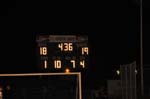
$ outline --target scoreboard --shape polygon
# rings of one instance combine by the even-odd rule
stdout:
[[[45,69],[51,72],[51,71],[56,72],[64,72],[65,70],[76,71],[80,72],[78,71],[86,70],[88,66],[89,63],[88,62],[89,51],[88,42],[88,36],[84,35],[85,36],[81,35],[80,36],[78,35],[38,35],[36,38],[37,48],[36,46],[37,52],[37,64],[40,69]]]

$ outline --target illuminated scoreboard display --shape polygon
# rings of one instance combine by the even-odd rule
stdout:
[[[70,72],[75,71],[80,71],[85,70],[88,66],[89,63],[88,62],[89,51],[88,42],[88,37],[86,36],[67,35],[66,35],[38,35],[36,39],[37,45],[37,57],[38,65],[40,68],[41,69],[45,69],[51,71],[62,71],[62,72],[66,70],[70,70]]]

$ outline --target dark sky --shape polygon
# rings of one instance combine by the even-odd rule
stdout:
[[[0,3],[4,6],[1,6],[2,10],[0,20],[2,25],[0,30],[1,34],[1,60],[0,64],[1,72],[11,71],[16,72],[16,70],[23,71],[34,71],[36,67],[35,39],[36,35],[40,33],[43,34],[76,34],[80,35],[85,34],[89,36],[89,41],[91,49],[90,66],[92,72],[97,73],[101,73],[103,77],[104,76],[110,76],[114,69],[118,68],[119,64],[126,64],[131,62],[135,60],[139,61],[139,5],[133,1],[120,0],[114,1],[115,0],[107,2],[108,1],[98,2],[77,2],[57,3],[43,2],[45,1],[40,2],[16,1],[6,2]],[[103,75],[104,73],[107,75]]]

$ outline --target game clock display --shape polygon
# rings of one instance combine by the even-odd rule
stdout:
[[[84,35],[80,36],[74,35],[38,35],[36,39],[37,45],[37,64],[40,69],[45,69],[50,71],[54,71],[61,72],[65,71],[66,69],[72,71],[78,71],[78,72],[86,69],[87,68],[89,63],[88,62],[89,51],[88,42],[88,36]]]

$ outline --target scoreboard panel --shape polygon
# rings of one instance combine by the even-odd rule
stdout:
[[[84,35],[80,36],[74,35],[38,35],[36,39],[37,47],[37,57],[38,67],[41,69],[45,69],[51,72],[51,71],[56,72],[63,72],[66,70],[75,71],[79,71],[77,72],[87,69],[89,63],[88,62],[89,51],[88,42],[88,36]]]

